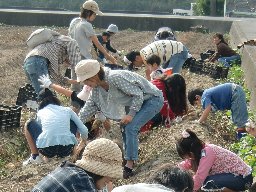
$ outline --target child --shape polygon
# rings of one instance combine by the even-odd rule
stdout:
[[[70,124],[70,119],[75,123],[76,127],[80,134],[82,140],[79,144],[79,149],[84,147],[88,136],[88,132],[87,128],[73,111],[68,107],[60,106],[60,101],[49,89],[45,89],[45,91],[38,96],[41,100],[39,106],[39,110],[37,113],[37,119],[31,121],[26,124],[25,129],[25,135],[29,146],[31,151],[31,157],[22,164],[25,166],[32,163],[33,164],[41,163],[41,160],[39,156],[39,152],[46,157],[51,158],[55,156],[62,157],[69,156],[73,152],[74,146],[78,143],[76,137],[76,130],[71,131]]]
[[[176,149],[179,156],[186,160],[179,164],[179,167],[186,170],[191,169],[194,171],[195,175],[193,176],[194,184],[194,191],[202,190],[205,191],[219,191],[228,192],[239,191],[243,191],[249,188],[252,184],[253,180],[252,173],[252,169],[238,156],[234,153],[219,146],[212,144],[206,144],[201,140],[197,136],[194,132],[189,129],[185,129],[187,130],[182,132],[182,136],[176,143]]]
[[[151,83],[157,87],[158,89],[162,91],[164,99],[164,104],[160,112],[154,117],[146,124],[140,129],[140,132],[144,132],[149,130],[152,127],[160,124],[164,122],[165,126],[170,126],[172,120],[178,116],[182,116],[186,114],[188,110],[187,104],[186,93],[186,85],[185,80],[180,74],[176,73],[169,76],[168,77],[164,76],[160,79],[156,79],[151,81]]]
[[[161,65],[161,60],[159,56],[155,55],[151,55],[151,56],[147,58],[146,62],[149,68],[151,73],[150,74],[150,78],[151,78],[150,80],[158,79],[159,78],[163,75],[164,71],[165,70],[161,67],[160,63]]]
[[[233,83],[226,83],[204,90],[200,89],[196,89],[189,91],[188,95],[188,99],[191,105],[197,105],[202,106],[204,110],[200,118],[197,122],[201,123],[205,121],[211,111],[221,110],[222,111],[227,110],[231,110],[232,114],[232,120],[237,127],[236,132],[237,130],[237,138],[239,139],[243,136],[246,131],[245,129],[245,125],[248,120],[248,115],[245,94],[241,86],[237,85]]]

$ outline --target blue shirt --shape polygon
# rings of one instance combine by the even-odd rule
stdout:
[[[42,179],[32,190],[32,192],[45,192],[49,191],[54,192],[69,192],[73,191],[86,192],[97,192],[97,190],[95,184],[93,180],[87,173],[85,170],[71,163],[67,162],[63,162],[61,166],[57,168],[52,172]]]
[[[213,110],[227,110],[231,109],[232,91],[232,83],[225,83],[205,90],[202,95],[201,100],[201,102],[204,110],[207,106],[212,105]]]
[[[77,141],[75,136],[70,130],[70,120],[73,120],[74,122],[77,126],[78,130],[81,135],[82,138],[86,139],[88,136],[88,130],[87,128],[73,111],[68,107],[66,107],[55,105],[50,104],[38,111],[37,116],[37,120],[42,126],[42,132],[38,137],[36,142],[37,148],[43,148],[56,145],[64,145],[77,144]]]

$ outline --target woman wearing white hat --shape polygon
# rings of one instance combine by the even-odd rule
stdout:
[[[98,111],[100,110],[107,118],[119,120],[122,126],[122,133],[125,151],[125,155],[124,157],[127,162],[124,168],[124,178],[127,178],[133,175],[133,171],[134,161],[138,160],[138,135],[139,129],[158,113],[161,109],[163,105],[163,99],[162,92],[159,90],[152,84],[143,77],[127,70],[111,70],[107,68],[102,68],[97,60],[83,60],[78,63],[75,69],[77,76],[77,81],[89,86],[93,88],[91,93],[85,105],[80,112],[80,117],[83,122],[85,122]],[[119,114],[117,109],[123,109],[127,108],[127,114]]]
[[[79,46],[82,58],[85,59],[91,59],[92,57],[91,53],[92,43],[99,49],[110,62],[114,64],[116,63],[116,59],[112,56],[108,54],[105,48],[99,42],[92,25],[91,22],[95,20],[97,14],[98,15],[103,15],[103,14],[99,9],[98,5],[95,1],[91,0],[88,0],[83,4],[81,10],[80,17],[74,18],[71,22],[69,28],[69,36],[76,40]]]
[[[100,138],[95,140],[91,142],[86,146],[81,159],[74,164],[67,162],[63,162],[60,167],[57,168],[52,172],[45,177],[33,188],[32,192],[45,191],[65,192],[74,191],[88,191],[92,192],[101,190],[104,191],[108,187],[106,186],[114,180],[112,179],[117,179],[122,178],[122,153],[120,149],[117,144],[110,140],[104,138]]]

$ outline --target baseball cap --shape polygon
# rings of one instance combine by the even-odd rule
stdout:
[[[103,14],[99,9],[98,5],[95,1],[91,0],[88,0],[87,2],[86,0],[82,7],[85,9],[90,10],[94,12],[98,15],[102,16]]]

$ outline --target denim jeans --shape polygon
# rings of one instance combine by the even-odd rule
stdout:
[[[234,55],[229,57],[220,57],[218,60],[218,62],[222,63],[224,67],[228,67],[232,66],[232,62],[234,62],[240,60],[241,60],[241,59],[240,55],[236,54],[238,55]]]
[[[251,185],[253,181],[253,178],[251,174],[243,178],[243,176],[239,175],[236,176],[236,175],[229,173],[223,173],[221,174],[217,174],[209,176],[205,179],[203,186],[200,188],[204,191],[220,191],[220,189],[227,188],[236,191],[243,191],[249,188]]]
[[[141,107],[140,111],[137,112],[130,123],[123,127],[122,134],[125,152],[125,156],[123,157],[127,160],[138,160],[138,133],[141,127],[144,125],[158,113],[161,109],[164,101],[162,96],[159,97],[153,96],[147,100],[144,101]]]
[[[37,121],[34,119],[32,120],[28,123],[27,128],[32,137],[34,142],[36,143],[36,141],[38,137],[42,132],[42,125]],[[70,121],[70,129],[71,133],[73,133],[76,137],[77,128],[76,124],[71,120]]]
[[[188,51],[186,47],[184,45],[183,50],[183,51],[179,53],[172,55],[170,59],[169,64],[167,66],[163,66],[164,69],[168,68],[172,68],[173,73],[180,73],[182,69],[183,64],[184,64],[188,57]]]
[[[248,114],[246,100],[245,92],[243,90],[241,86],[233,84],[233,88],[231,105],[232,119],[233,123],[239,128],[244,127],[248,120]]]
[[[23,67],[25,71],[26,75],[30,81],[32,85],[35,90],[35,91],[37,94],[43,89],[39,86],[41,85],[38,81],[39,77],[42,75],[46,75],[49,73],[48,70],[48,61],[46,58],[39,56],[32,56],[28,58],[27,58],[25,62]]]

